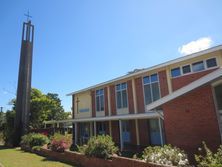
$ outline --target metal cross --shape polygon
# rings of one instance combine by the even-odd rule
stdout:
[[[29,14],[29,9],[27,13],[28,14],[24,14],[27,18],[27,23],[30,19],[31,18],[33,17],[30,15]]]

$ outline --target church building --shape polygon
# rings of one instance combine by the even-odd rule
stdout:
[[[221,144],[222,134],[222,45],[188,55],[151,67],[139,70],[135,70],[123,76],[80,90],[74,92],[69,94],[72,98],[72,102],[73,116],[72,120],[73,126],[73,141],[77,144],[84,144],[92,135],[106,134],[110,135],[121,150],[138,150],[150,145],[159,145],[170,144],[178,147],[190,153],[196,152],[197,148],[201,146],[202,141],[205,141],[210,148],[214,150]]]

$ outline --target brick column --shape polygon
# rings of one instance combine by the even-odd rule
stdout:
[[[137,105],[137,109],[138,113],[144,113],[145,111],[144,98],[143,91],[143,87],[142,78],[140,77],[135,79],[136,95],[137,99],[136,97]]]
[[[127,81],[127,85],[128,97],[128,102],[129,112],[130,114],[134,114],[135,113],[134,108],[134,104],[133,93],[132,84],[132,80],[128,80],[130,81]]]

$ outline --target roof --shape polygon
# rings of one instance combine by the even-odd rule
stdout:
[[[76,94],[78,93],[87,91],[101,86],[105,85],[121,80],[136,76],[137,75],[142,74],[146,72],[160,68],[173,64],[183,61],[200,56],[206,54],[220,50],[222,50],[222,45],[218,45],[218,46],[213,47],[205,50],[188,55],[182,57],[169,61],[166,62],[158,65],[143,69],[136,72],[121,76],[111,80],[104,82],[88,87],[87,88],[72,92],[72,93],[67,94],[67,96],[72,96],[70,95]]]

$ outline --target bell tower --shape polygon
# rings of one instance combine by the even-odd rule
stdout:
[[[31,17],[28,12],[27,18],[27,22],[23,22],[22,37],[21,44],[20,59],[17,90],[16,103],[16,115],[14,127],[15,133],[15,140],[14,145],[18,145],[20,141],[22,135],[24,135],[28,130],[29,119],[30,111],[30,104],[31,88],[32,68],[33,47],[34,33],[34,27],[29,19]]]

